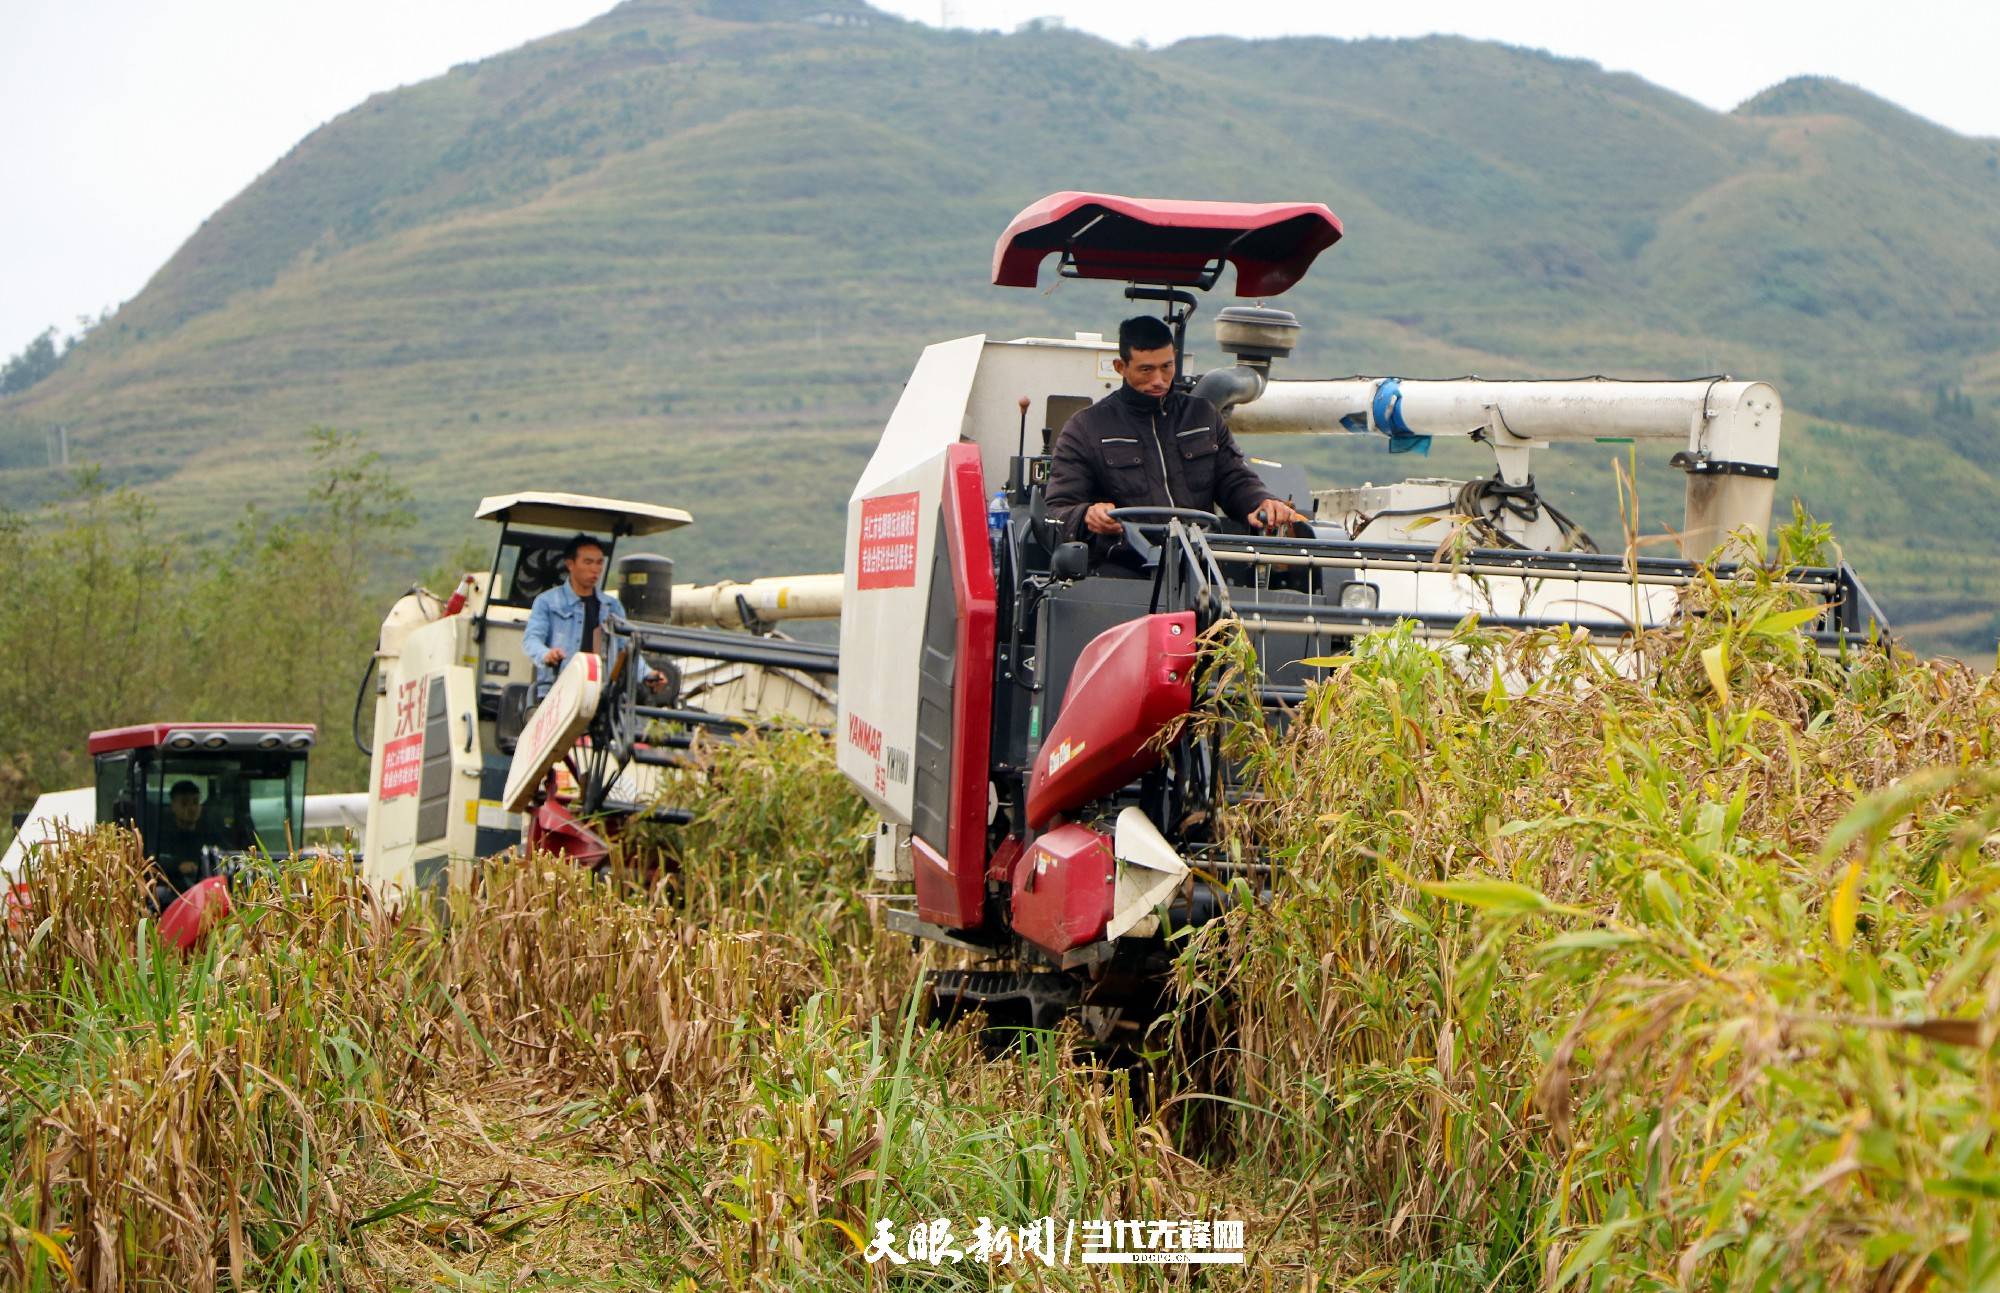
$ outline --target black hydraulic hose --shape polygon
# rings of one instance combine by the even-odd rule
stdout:
[[[351,723],[351,735],[359,751],[372,759],[373,749],[363,740],[360,725],[360,716],[369,685],[377,666],[378,660],[372,656],[358,688]]]
[[[1521,486],[1510,485],[1497,473],[1491,478],[1466,482],[1456,494],[1455,505],[1458,514],[1473,518],[1498,547],[1519,549],[1526,547],[1506,534],[1498,525],[1503,513],[1530,524],[1545,511],[1554,523],[1569,549],[1594,553],[1599,550],[1588,534],[1556,506],[1539,496],[1532,476]]]

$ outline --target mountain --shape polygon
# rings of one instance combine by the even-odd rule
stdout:
[[[1894,619],[1918,624],[1918,643],[1992,653],[2000,536],[1986,521],[2000,466],[2000,140],[1963,138],[1836,81],[1794,79],[1724,114],[1589,63],[1469,40],[1203,39],[1137,50],[1041,23],[1007,35],[928,29],[844,0],[633,0],[586,26],[369,100],[313,133],[204,224],[136,297],[86,338],[48,380],[0,403],[0,498],[17,507],[56,495],[62,476],[45,465],[45,428],[66,425],[72,454],[156,499],[166,524],[212,534],[303,466],[311,423],[363,431],[417,496],[433,548],[467,538],[477,497],[523,486],[562,487],[687,505],[699,524],[669,545],[685,573],[742,574],[835,566],[846,491],[920,346],[945,336],[1109,329],[1124,304],[1109,286],[1069,283],[1039,294],[988,286],[992,241],[1015,210],[1058,188],[1249,200],[1324,199],[1346,222],[1347,236],[1284,301],[1307,325],[1289,374],[1662,375],[1727,372],[1777,381],[1789,406],[1782,487],[1831,520]],[[1585,521],[1615,531],[1606,461],[1573,453],[1560,465]],[[1313,448],[1315,467],[1381,478],[1405,474],[1373,445]],[[1663,474],[1648,501],[1659,516],[1675,483]]]

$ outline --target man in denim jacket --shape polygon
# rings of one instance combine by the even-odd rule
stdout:
[[[563,548],[566,580],[536,596],[523,636],[523,650],[534,664],[537,696],[557,677],[564,662],[579,651],[593,650],[600,636],[605,648],[607,671],[615,666],[622,644],[607,632],[600,635],[597,630],[606,629],[613,620],[623,621],[626,612],[615,595],[598,587],[608,563],[604,547],[588,534],[578,534]],[[642,654],[638,661],[643,685],[656,690],[666,682],[666,675],[646,664]]]

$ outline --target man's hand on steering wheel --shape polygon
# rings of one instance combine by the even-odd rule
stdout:
[[[1109,513],[1119,505],[1112,502],[1098,502],[1090,505],[1085,514],[1084,523],[1087,530],[1094,534],[1107,535],[1117,535],[1122,533],[1123,527],[1119,521],[1111,519]]]
[[[1245,518],[1256,528],[1268,532],[1275,532],[1289,525],[1306,522],[1307,518],[1289,505],[1286,501],[1275,498],[1267,498]]]

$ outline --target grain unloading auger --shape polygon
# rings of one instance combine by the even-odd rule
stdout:
[[[835,647],[788,639],[771,627],[782,620],[834,618],[840,610],[840,577],[829,574],[675,586],[672,561],[652,554],[619,554],[621,541],[664,533],[692,521],[679,509],[564,493],[536,492],[486,498],[474,514],[501,527],[490,569],[465,575],[448,600],[416,588],[396,602],[384,620],[377,651],[355,707],[374,696],[373,739],[363,866],[372,888],[386,896],[463,891],[477,860],[525,846],[593,866],[606,860],[617,834],[633,821],[686,822],[690,809],[661,803],[661,774],[679,764],[699,730],[721,738],[752,724],[789,720],[824,727],[834,716]],[[606,650],[575,653],[541,697],[522,641],[535,597],[566,579],[561,550],[574,534],[591,535],[609,558],[608,588],[621,598],[629,619],[605,623]],[[641,656],[666,676],[664,688],[644,689],[633,661]]]
[[[1252,458],[1268,489],[1315,518],[1286,537],[1246,533],[1210,514],[1170,509],[1125,510],[1127,566],[1094,568],[1086,545],[1065,542],[1046,509],[1050,438],[1068,417],[1117,387],[1116,347],[1093,334],[999,341],[975,334],[925,349],[850,500],[846,538],[837,737],[839,766],[882,816],[873,873],[891,888],[890,926],[986,957],[985,967],[933,976],[935,1001],[1044,1025],[1073,1005],[1102,1038],[1138,1025],[1155,1005],[1167,961],[1163,929],[1214,917],[1227,881],[1246,864],[1261,889],[1266,869],[1216,856],[1212,828],[1232,782],[1213,736],[1177,721],[1212,702],[1196,692],[1205,631],[1236,619],[1256,652],[1261,700],[1282,710],[1317,674],[1307,661],[1344,651],[1355,636],[1412,621],[1420,634],[1446,634],[1470,612],[1497,626],[1573,625],[1614,646],[1634,625],[1668,622],[1698,567],[1724,543],[1760,547],[1772,506],[1782,409],[1777,391],[1761,381],[1277,381],[1270,368],[1290,352],[1300,325],[1285,311],[1233,306],[1216,318],[1217,344],[1236,359],[1191,386],[1226,412],[1233,432],[1383,436],[1393,450],[1428,436],[1463,436],[1489,445],[1497,462],[1492,478],[1310,491],[1300,470]],[[1050,253],[1065,277],[1125,281],[1127,298],[1163,304],[1180,352],[1196,297],[1233,264],[1238,295],[1266,298],[1286,291],[1342,232],[1325,206],[1147,201],[1064,192],[1023,211],[996,247],[994,283],[1031,288]],[[1533,452],[1555,442],[1612,439],[1665,443],[1687,480],[1681,558],[1600,555],[1572,522],[1536,495],[1528,468]],[[1868,640],[1881,618],[1849,569],[1791,571],[1827,605],[1809,632],[1823,644]],[[1484,544],[1443,556],[1428,521],[1471,526]],[[1188,434],[1178,450],[1189,461],[1218,452],[1215,435]]]

